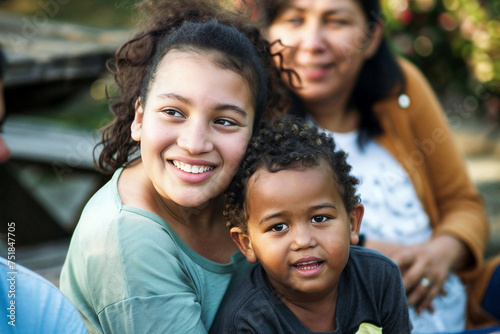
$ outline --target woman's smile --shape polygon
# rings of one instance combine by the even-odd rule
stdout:
[[[328,64],[308,65],[299,65],[295,68],[299,74],[301,79],[308,81],[313,81],[320,80],[324,78],[335,68],[333,63]]]

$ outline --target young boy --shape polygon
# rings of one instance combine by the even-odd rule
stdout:
[[[411,329],[405,293],[398,266],[382,254],[353,245],[358,243],[360,225],[364,210],[356,193],[357,179],[349,174],[351,168],[346,162],[346,154],[342,151],[335,151],[334,141],[309,124],[291,117],[286,117],[272,125],[266,124],[251,141],[240,169],[227,192],[225,216],[231,229],[231,237],[250,263],[259,262],[237,292],[220,312],[212,329],[213,333],[300,333],[323,332],[346,333],[409,333]]]

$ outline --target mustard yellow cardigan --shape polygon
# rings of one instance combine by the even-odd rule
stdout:
[[[434,92],[421,72],[408,61],[401,59],[400,64],[404,74],[406,85],[404,94],[410,99],[404,99],[394,96],[381,101],[374,106],[374,110],[384,131],[376,140],[391,153],[401,164],[408,174],[431,222],[434,235],[447,234],[454,236],[463,242],[469,249],[474,259],[473,265],[457,273],[465,280],[476,277],[483,265],[483,257],[489,234],[489,226],[482,198],[469,177],[461,154],[457,148],[446,116]]]
[[[455,143],[450,125],[464,121],[456,111],[451,110],[450,123],[428,81],[413,64],[401,58],[399,62],[404,74],[406,85],[404,93],[408,98],[395,95],[377,103],[374,107],[374,111],[377,116],[384,131],[376,140],[392,154],[401,164],[408,174],[430,220],[433,228],[433,235],[448,234],[460,239],[469,249],[473,257],[473,264],[458,273],[468,288],[467,327],[471,328],[497,324],[494,320],[482,311],[480,304],[493,271],[500,262],[500,255],[491,260],[485,265],[483,260],[484,252],[489,236],[489,224],[482,198],[468,175],[464,161]]]

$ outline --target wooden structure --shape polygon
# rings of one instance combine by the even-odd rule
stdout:
[[[102,177],[93,169],[92,152],[95,142],[94,129],[76,126],[67,112],[68,105],[77,105],[81,95],[88,94],[91,84],[107,73],[106,62],[115,53],[119,46],[134,33],[126,29],[105,29],[51,21],[46,16],[34,15],[23,16],[0,11],[0,43],[8,61],[4,81],[7,116],[2,135],[11,151],[11,161],[0,166],[0,221],[17,223],[16,235],[19,247],[52,241],[70,236],[75,226],[82,208],[88,199],[102,184]],[[54,110],[51,115],[62,113],[57,119],[45,116],[40,110]],[[91,115],[83,114],[83,120]]]

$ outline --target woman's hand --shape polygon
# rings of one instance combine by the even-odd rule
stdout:
[[[443,289],[443,285],[450,272],[458,270],[468,262],[470,255],[467,249],[463,243],[451,235],[439,235],[427,242],[422,244],[407,246],[402,244],[371,240],[366,240],[365,247],[380,251],[395,261],[400,268],[407,295],[409,306],[415,306],[417,313],[420,313],[426,309],[433,313],[431,302],[438,293],[446,293]]]

